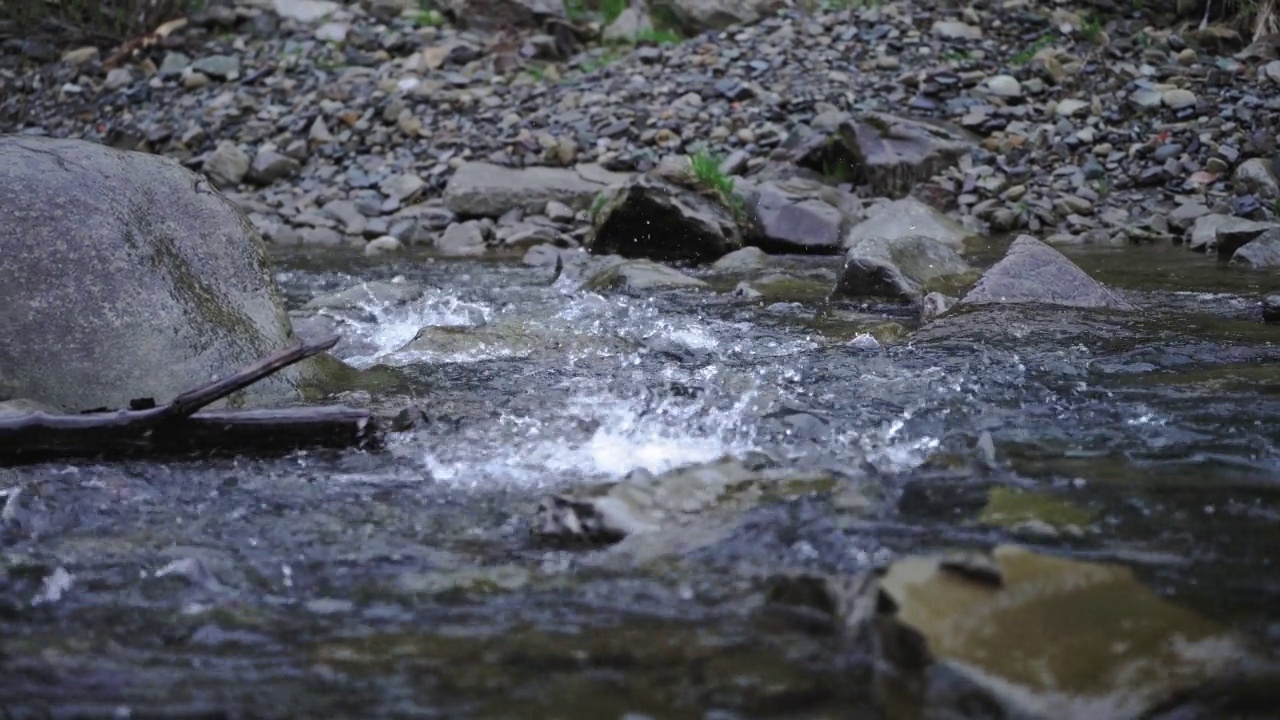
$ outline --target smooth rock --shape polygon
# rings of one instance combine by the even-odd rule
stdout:
[[[148,153],[126,152],[86,141],[11,136],[0,139],[0,236],[8,238],[7,251],[0,256],[0,324],[0,398],[26,397],[72,411],[101,407],[124,408],[135,398],[153,398],[161,403],[211,378],[228,375],[293,342],[293,335],[258,234],[243,213],[204,179],[172,160]],[[319,361],[308,361],[284,370],[236,394],[231,403],[267,403],[296,399],[299,389],[319,372]]]
[[[977,272],[958,255],[952,247],[929,237],[917,236],[904,236],[895,238],[871,237],[854,245],[848,250],[840,277],[834,288],[834,294],[851,297],[879,297],[900,300],[917,300],[930,291],[955,292],[976,278]]]
[[[1132,305],[1093,279],[1061,253],[1029,235],[1021,235],[1013,241],[1003,258],[983,274],[976,284],[958,303],[963,306],[1006,304],[1034,304],[1078,308],[1121,310],[1135,310]]]
[[[515,169],[482,162],[469,162],[460,166],[448,182],[444,191],[444,201],[449,210],[463,217],[498,217],[511,210],[518,209],[531,213],[542,212],[549,201],[559,201],[578,210],[587,209],[599,193],[606,189],[607,184],[589,179],[576,169],[545,167],[532,167]]]
[[[913,197],[907,197],[884,205],[873,211],[868,219],[851,228],[844,237],[843,247],[849,249],[869,238],[878,238],[893,240],[909,237],[926,237],[960,252],[966,241],[976,236],[951,218]]]

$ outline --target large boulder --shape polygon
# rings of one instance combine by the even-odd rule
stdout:
[[[880,238],[890,240],[912,237],[927,237],[956,251],[962,251],[967,240],[976,236],[948,216],[914,197],[906,197],[884,205],[874,211],[869,218],[850,228],[843,238],[843,248],[851,248],[870,238]]]
[[[849,249],[840,277],[834,289],[837,295],[857,297],[879,297],[900,300],[918,300],[930,291],[955,292],[975,279],[978,273],[949,246],[931,238],[920,236],[908,236],[893,239],[869,238]]]
[[[549,201],[558,201],[579,209],[587,209],[598,196],[613,184],[619,184],[629,176],[609,172],[597,165],[580,165],[575,168],[542,167],[510,168],[484,162],[467,162],[460,166],[447,183],[444,193],[444,203],[448,210],[461,217],[498,217],[512,210],[541,213]]]
[[[596,216],[590,247],[593,253],[665,261],[711,262],[743,246],[737,220],[723,198],[669,181],[655,175],[641,175],[626,184],[607,201]]]
[[[984,273],[975,286],[960,301],[961,306],[1033,304],[1089,309],[1134,310],[1133,306],[1111,290],[1100,284],[1058,251],[1029,235],[1022,235],[1015,239],[1002,259]]]
[[[785,253],[789,252],[822,254],[839,252],[844,232],[853,219],[850,212],[845,212],[839,207],[841,191],[816,181],[794,178],[789,180],[765,181],[752,188],[746,195],[746,207],[751,219],[751,236],[748,242],[773,252]],[[851,195],[845,205],[860,211]]]
[[[821,174],[831,180],[869,186],[872,195],[899,198],[908,195],[916,184],[924,181],[955,165],[961,157],[972,151],[976,144],[964,131],[948,125],[881,113],[867,113],[854,117],[844,117],[833,122],[825,118],[810,129],[798,131],[786,143],[787,154],[796,164]]]
[[[139,398],[168,399],[193,386],[231,372],[295,341],[268,265],[261,241],[247,217],[205,179],[171,160],[150,154],[123,151],[79,140],[0,136],[0,234],[5,244],[0,257],[0,399],[24,397],[69,411],[124,406]],[[231,398],[233,404],[267,404],[294,399],[303,385],[318,378],[320,364],[306,363],[285,370]]]

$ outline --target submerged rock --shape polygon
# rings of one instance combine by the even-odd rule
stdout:
[[[703,281],[685,274],[676,269],[647,260],[639,259],[605,263],[585,269],[582,281],[583,286],[592,290],[648,290],[664,288],[703,288],[708,285]]]
[[[984,273],[972,290],[959,301],[961,306],[1012,304],[1037,304],[1077,308],[1120,310],[1134,310],[1133,306],[1116,294],[1093,279],[1061,253],[1031,236],[1023,235],[1015,239],[1007,251],[1005,257]]]
[[[618,190],[597,214],[589,248],[596,253],[615,253],[625,257],[669,261],[711,262],[743,246],[736,218],[722,200],[655,176],[645,175],[636,178]]]
[[[1139,716],[1178,694],[1232,673],[1249,654],[1244,644],[1213,623],[1163,599],[1135,579],[1131,570],[1122,566],[1078,561],[1038,554],[1017,546],[997,546],[985,568],[940,557],[909,557],[890,565],[879,586],[896,608],[895,619],[921,633],[934,660],[992,693],[1014,716],[1087,720]]]
[[[127,152],[84,141],[28,137],[0,137],[0,233],[8,244],[0,259],[0,327],[0,398],[27,397],[68,410],[126,406],[137,397],[165,400],[211,378],[226,375],[290,344],[295,339],[258,235],[243,213],[206,180],[172,160],[147,153]],[[317,378],[321,364],[309,361],[284,370],[242,391],[234,402],[273,402],[294,399],[306,381]]]

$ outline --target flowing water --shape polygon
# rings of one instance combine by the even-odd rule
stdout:
[[[604,718],[865,717],[870,710],[842,656],[822,640],[767,619],[762,583],[772,574],[800,570],[847,574],[920,551],[1015,542],[1064,557],[1123,564],[1160,596],[1250,640],[1264,656],[1280,645],[1280,331],[1256,319],[1256,292],[1275,288],[1274,276],[1241,273],[1177,248],[1078,251],[1076,261],[1145,310],[1133,317],[1023,311],[941,319],[902,342],[879,344],[867,332],[916,322],[906,308],[825,302],[834,260],[802,257],[783,263],[789,279],[761,300],[699,290],[597,293],[516,263],[292,255],[276,259],[279,280],[294,309],[317,296],[380,281],[426,290],[408,303],[365,300],[352,312],[321,311],[344,338],[334,352],[365,372],[362,389],[336,398],[387,410],[416,402],[427,421],[375,453],[299,453],[280,459],[86,465],[56,464],[10,471],[0,485],[23,490],[0,540],[0,717],[511,717]],[[692,550],[643,563],[596,562],[601,549],[550,544],[531,531],[542,498],[611,484],[640,469],[657,474],[726,457],[790,472],[819,472],[862,489],[855,509],[831,486],[742,507],[730,531]],[[738,281],[700,272],[718,289]]]

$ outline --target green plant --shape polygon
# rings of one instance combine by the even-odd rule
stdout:
[[[1082,36],[1091,43],[1098,44],[1103,35],[1103,22],[1100,16],[1095,12],[1089,12],[1082,20],[1080,31]]]
[[[1035,41],[1030,46],[1010,57],[1010,64],[1014,66],[1019,66],[1027,64],[1039,51],[1051,45],[1057,41],[1057,36],[1051,33],[1047,33]]]
[[[629,0],[567,0],[565,7],[567,18],[575,22],[581,22],[591,19],[593,15],[598,15],[605,25],[610,24],[628,7]]]
[[[442,13],[434,9],[424,8],[414,16],[414,24],[420,27],[442,27],[445,23],[445,19]]]
[[[735,181],[721,169],[721,159],[703,149],[689,156],[690,169],[695,181],[702,190],[715,196],[739,219],[745,216],[745,200],[735,189]]]
[[[654,28],[638,32],[633,39],[635,43],[646,42],[658,45],[664,45],[677,44],[682,40],[681,36],[674,32],[669,30]]]
[[[609,200],[608,196],[604,191],[600,191],[594,198],[589,208],[588,212],[591,222],[595,223],[600,213]]]

